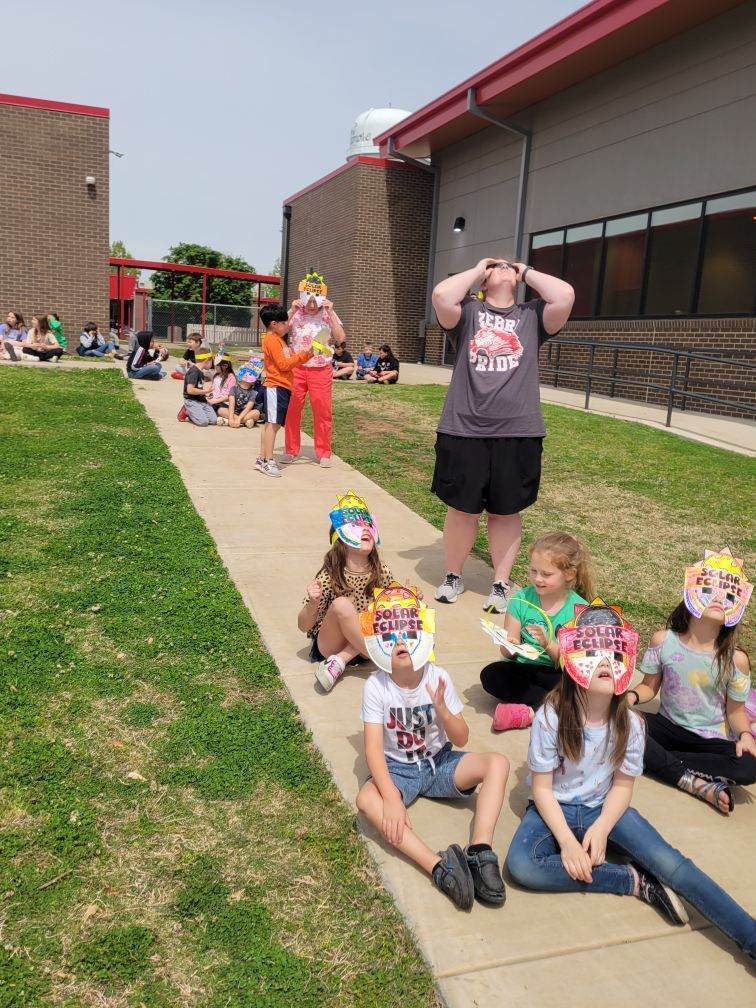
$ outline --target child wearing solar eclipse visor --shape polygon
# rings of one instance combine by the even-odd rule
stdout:
[[[627,694],[629,704],[645,703],[660,693],[659,713],[646,714],[645,771],[711,804],[724,815],[734,811],[732,783],[744,785],[756,783],[756,743],[745,705],[750,690],[750,667],[747,653],[736,646],[739,623],[753,589],[744,572],[743,561],[726,549],[717,552],[706,550],[704,559],[686,569],[683,599],[668,616],[665,629],[655,632],[641,664],[643,681]]]
[[[308,586],[298,618],[298,628],[311,639],[310,661],[316,662],[315,679],[326,692],[330,691],[349,665],[362,664],[368,661],[359,624],[359,614],[367,608],[375,589],[385,587],[393,581],[393,574],[381,560],[378,551],[380,540],[376,524],[364,501],[352,491],[347,491],[330,514],[329,538],[331,545],[315,578]]]
[[[642,774],[645,737],[642,719],[628,707],[626,694],[635,666],[638,636],[618,609],[597,599],[589,606],[576,606],[576,618],[557,632],[564,675],[534,717],[527,762],[532,774],[532,797],[507,854],[507,866],[514,880],[528,889],[551,892],[598,892],[637,897],[662,912],[673,924],[682,925],[689,919],[680,895],[752,956],[756,958],[756,922],[744,909],[679,851],[675,850],[630,804],[635,776]],[[630,861],[620,864],[606,861],[607,848],[612,848]]]
[[[494,830],[501,811],[509,768],[507,757],[496,753],[475,754],[452,748],[466,745],[470,732],[462,714],[463,706],[447,672],[433,663],[434,613],[425,607],[415,590],[394,583],[376,593],[372,604],[359,616],[367,653],[379,670],[365,682],[362,709],[366,761],[371,775],[357,796],[357,808],[384,838],[428,873],[434,885],[460,909],[471,910],[475,898],[497,907],[505,902],[505,890],[497,857],[492,848]],[[452,800],[471,796],[480,784],[469,847],[464,850],[455,842],[439,853],[432,850],[413,830],[406,808],[419,796]]]

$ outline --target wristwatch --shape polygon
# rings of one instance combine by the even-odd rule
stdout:
[[[532,268],[528,265],[523,270],[520,277],[520,281],[524,283],[526,282],[526,276],[527,272]]]

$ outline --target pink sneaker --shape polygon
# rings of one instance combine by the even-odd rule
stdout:
[[[316,667],[315,672],[315,676],[316,680],[321,686],[325,692],[330,692],[339,678],[341,677],[345,670],[345,663],[336,655],[332,655],[319,663]]]
[[[495,709],[492,725],[492,729],[498,732],[513,729],[529,728],[532,723],[533,715],[531,708],[523,704],[511,704],[499,703]]]

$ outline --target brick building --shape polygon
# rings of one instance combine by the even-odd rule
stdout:
[[[424,317],[428,271],[427,267],[433,187],[431,175],[399,161],[360,154],[349,159],[343,166],[286,200],[288,247],[287,294],[294,297],[298,281],[313,266],[327,278],[329,292],[344,323],[350,348],[359,352],[362,340],[369,339],[376,345],[387,342],[402,360],[418,360],[420,351],[419,320]]]
[[[429,236],[426,288],[488,256],[513,257],[568,280],[576,290],[575,310],[563,336],[612,342],[622,341],[691,350],[756,363],[756,99],[752,71],[756,58],[756,0],[595,0],[376,136],[379,156],[403,159],[407,172],[426,176],[423,198],[407,216],[407,231],[369,230],[372,260],[401,259],[417,228]],[[679,368],[688,368],[689,388],[753,406],[755,386],[742,390],[750,370],[681,359]],[[412,360],[415,346],[428,363],[451,363],[453,358],[426,297],[421,311],[407,301],[394,305],[395,318],[415,314],[408,329],[426,336],[408,345],[403,357]],[[622,361],[638,379],[653,369],[657,384],[665,384],[673,358],[645,351]],[[576,372],[559,383],[583,387],[587,349],[563,347],[561,352]],[[297,253],[305,258],[331,225],[325,205],[318,232],[313,230]],[[665,394],[624,384],[621,394],[659,400]],[[747,411],[694,400],[686,407],[749,415]],[[358,312],[349,322],[360,331],[371,324],[354,294]],[[554,359],[546,348],[542,358],[544,380]],[[600,358],[611,368],[613,356],[609,351]]]
[[[7,310],[19,309],[28,321],[32,313],[56,311],[60,316],[68,338],[76,337],[83,324],[91,319],[106,328],[108,322],[109,190],[109,113],[107,109],[10,95],[0,94],[0,265],[0,310],[3,322]]]

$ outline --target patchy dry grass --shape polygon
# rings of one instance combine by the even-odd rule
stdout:
[[[746,570],[756,568],[756,462],[740,455],[692,442],[644,426],[548,405],[544,407],[548,435],[545,443],[541,492],[537,503],[524,514],[524,547],[545,530],[563,529],[580,537],[593,552],[596,587],[604,596],[622,603],[645,637],[658,627],[680,598],[684,565],[702,556],[704,548],[729,545],[737,555],[746,557]],[[361,384],[335,383],[335,451],[440,529],[446,509],[430,491],[434,460],[435,431],[446,389],[440,386],[365,387]],[[475,551],[489,561],[486,532],[481,524]],[[753,655],[756,637],[750,623],[743,626],[742,639]],[[513,573],[522,584],[526,579],[526,553],[524,548]]]
[[[394,906],[382,888],[353,823],[307,733],[158,436],[118,372],[6,369],[1,410],[3,427],[17,432],[0,459],[0,985],[0,1008],[51,1005],[94,1008],[280,1008],[394,1008],[397,990],[406,1008],[437,1007],[433,985]],[[30,430],[21,413],[32,398],[46,417],[46,433]]]

